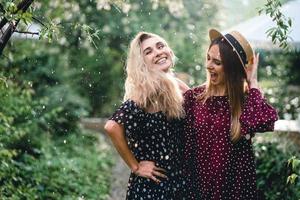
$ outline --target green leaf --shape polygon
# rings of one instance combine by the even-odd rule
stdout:
[[[289,176],[288,176],[287,180],[287,184],[295,184],[295,182],[298,177],[298,175],[294,173],[292,174]]]
[[[11,2],[7,2],[5,6],[5,8],[6,12],[13,13],[17,11],[17,7],[15,3]]]
[[[298,159],[294,159],[292,163],[292,168],[295,172],[297,169],[299,165],[300,167],[300,160]]]

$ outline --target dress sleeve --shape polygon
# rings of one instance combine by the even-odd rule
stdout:
[[[276,120],[278,120],[278,116],[277,112],[272,106],[267,103],[265,98],[263,98],[261,92],[257,89],[253,88],[249,90],[249,93],[246,99],[244,107],[241,116],[240,115],[241,131],[242,135],[247,136],[247,134],[253,135],[256,132],[260,132],[273,131],[274,129],[274,125]]]
[[[197,191],[197,186],[195,185],[199,182],[194,178],[196,178],[195,167],[196,166],[195,159],[196,159],[195,154],[195,138],[194,134],[195,134],[193,123],[194,125],[194,114],[193,105],[195,100],[195,96],[194,92],[191,88],[190,90],[186,91],[184,95],[184,107],[186,114],[185,120],[184,123],[184,166],[184,175],[187,184],[185,197],[186,195],[187,199],[197,199],[195,191]]]
[[[112,120],[124,126],[125,129],[129,127],[131,123],[133,118],[134,118],[134,114],[136,113],[136,107],[134,102],[130,100],[128,100],[121,104],[121,105],[113,114],[109,119],[110,120]]]
[[[184,156],[186,160],[190,160],[192,156],[194,141],[194,133],[193,129],[194,129],[193,125],[194,121],[193,107],[193,92],[192,90],[188,90],[184,95],[184,108],[186,115],[184,122],[184,142],[185,146],[184,151]]]

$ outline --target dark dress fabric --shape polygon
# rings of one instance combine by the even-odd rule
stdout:
[[[185,145],[184,156],[186,161],[184,174],[186,175],[188,188],[187,199],[216,200],[257,200],[257,194],[256,182],[255,161],[251,140],[255,132],[273,131],[274,127],[274,123],[277,119],[277,111],[267,103],[258,89],[250,89],[246,98],[240,118],[242,138],[235,144],[231,141],[230,134],[230,110],[228,96],[214,96],[209,98],[204,104],[195,99],[196,97],[204,91],[204,86],[188,90],[185,94],[185,110],[187,115],[185,125]]]
[[[160,167],[166,170],[167,179],[160,179],[161,183],[158,184],[151,180],[143,177],[136,176],[135,174],[131,173],[128,183],[128,187],[126,199],[129,200],[144,200],[148,199],[155,200],[177,200],[184,199],[182,196],[185,185],[182,175],[183,137],[183,120],[176,119],[172,120],[168,120],[162,112],[148,113],[141,109],[133,100],[126,100],[119,108],[110,119],[124,126],[126,138],[130,149],[138,161],[146,160],[155,162],[157,167]]]

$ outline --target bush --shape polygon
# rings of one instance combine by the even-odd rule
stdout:
[[[287,149],[283,148],[279,142],[265,142],[261,143],[255,144],[255,152],[257,164],[257,181],[260,199],[272,200],[291,199],[300,199],[300,184],[292,185],[287,184],[287,178],[290,174],[290,171],[287,162],[291,156],[296,154],[300,155],[299,150],[289,148]]]
[[[79,197],[90,199],[104,199],[108,191],[108,176],[112,163],[107,146],[100,151],[98,137],[90,134],[83,134],[77,129],[69,134],[57,135],[53,126],[48,126],[52,129],[45,129],[45,124],[52,123],[57,124],[57,127],[61,126],[61,120],[68,122],[61,116],[62,110],[58,107],[50,111],[46,111],[47,101],[43,100],[33,100],[32,96],[33,90],[24,86],[2,78],[0,85],[0,105],[0,186],[0,199],[6,200],[17,199],[78,199]]]
[[[60,52],[55,51],[55,45],[43,46],[42,43],[31,43],[28,41],[17,41],[15,45],[20,45],[20,52],[13,56],[13,62],[3,62],[4,67],[1,70],[8,79],[12,80],[19,85],[22,85],[30,88],[34,95],[32,99],[39,102],[41,108],[38,112],[39,117],[43,117],[39,120],[41,126],[46,131],[56,135],[63,135],[76,132],[78,119],[87,115],[89,109],[88,100],[80,95],[76,89],[75,84],[73,86],[70,82],[71,72],[65,69],[67,64]],[[27,51],[28,48],[33,48],[32,52]]]
[[[298,68],[300,61],[300,52],[291,52],[287,53],[281,52],[272,52],[261,51],[261,66],[263,66],[259,68],[259,75],[263,88],[267,88],[265,91],[266,96],[271,104],[278,110],[280,118],[283,119],[295,119],[300,118],[300,72]]]
[[[80,197],[84,199],[91,199],[100,200],[106,198],[109,190],[109,173],[112,163],[111,157],[107,148],[101,150],[97,150],[98,140],[96,136],[85,134],[79,137],[73,134],[62,138],[58,141],[53,141],[49,135],[45,135],[39,139],[44,141],[41,149],[42,154],[38,159],[28,154],[24,154],[22,158],[17,161],[11,160],[1,167],[1,174],[5,174],[5,177],[1,177],[1,185],[0,193],[2,194],[1,199],[51,199],[77,199]]]
[[[0,161],[1,159],[0,168],[0,174],[1,194],[5,196],[8,190],[14,191],[16,194],[20,190],[25,191],[24,193],[34,192],[32,188],[28,187],[29,182],[24,182],[27,184],[20,183],[23,181],[23,177],[19,175],[19,170],[28,170],[32,166],[27,166],[20,162],[24,156],[31,156],[37,159],[40,155],[40,144],[36,141],[32,139],[32,135],[37,132],[38,128],[36,114],[37,113],[35,109],[39,109],[38,102],[32,100],[32,90],[27,88],[23,88],[10,81],[3,78],[0,84],[0,97],[1,95],[0,104],[1,104],[0,111]]]

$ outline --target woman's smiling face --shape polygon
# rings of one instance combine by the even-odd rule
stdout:
[[[206,64],[206,68],[208,72],[210,83],[215,86],[225,86],[225,78],[224,69],[220,55],[219,46],[215,44],[216,45],[212,45],[208,51],[207,55]]]
[[[173,63],[172,59],[173,53],[171,49],[159,38],[155,37],[150,37],[142,42],[141,45],[142,54],[144,59],[145,64],[150,68],[153,69],[157,69],[166,72],[171,68]]]

